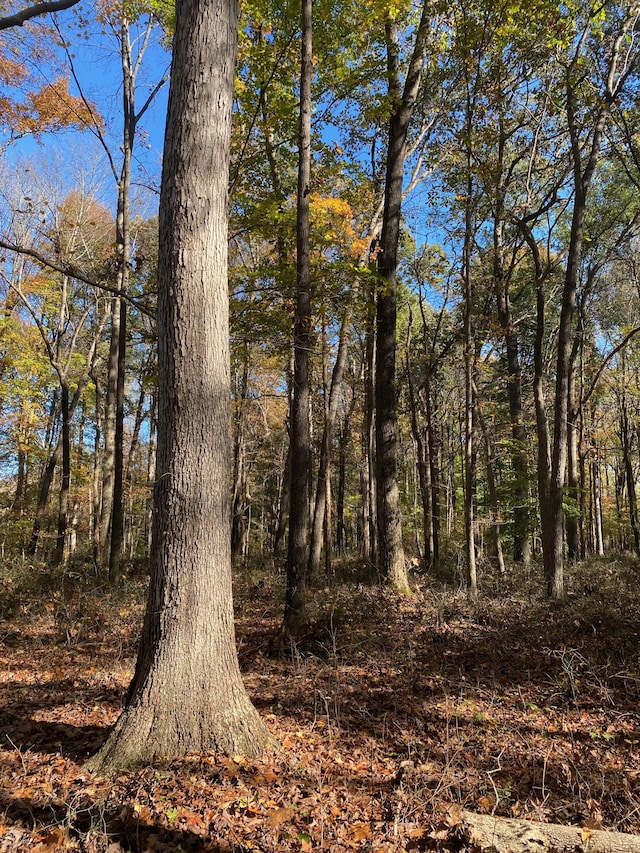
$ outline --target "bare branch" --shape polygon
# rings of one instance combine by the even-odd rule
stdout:
[[[31,258],[46,267],[102,291],[123,298],[139,311],[149,317],[155,319],[155,312],[137,300],[122,293],[121,289],[116,286],[107,284],[103,281],[98,281],[90,277],[80,269],[71,264],[64,264],[47,257],[35,249],[17,245],[0,237],[0,247],[5,249]]]

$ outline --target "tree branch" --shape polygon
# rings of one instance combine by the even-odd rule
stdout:
[[[26,22],[32,18],[53,12],[64,10],[72,7],[78,4],[81,0],[50,0],[50,2],[43,2],[37,3],[18,12],[12,15],[0,18],[0,31],[17,26],[23,26]]]
[[[59,263],[34,249],[17,245],[0,237],[0,247],[18,254],[29,257],[46,267],[62,274],[68,276],[106,293],[123,298],[135,308],[150,318],[155,319],[155,312],[137,300],[122,293],[121,289],[116,286],[110,285],[102,280],[99,281],[89,276],[80,269],[72,264]]]

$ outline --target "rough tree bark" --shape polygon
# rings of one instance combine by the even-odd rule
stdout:
[[[268,732],[245,692],[239,669],[234,634],[231,584],[229,475],[230,447],[230,383],[227,278],[227,193],[231,114],[238,16],[236,0],[178,0],[159,215],[158,376],[158,442],[150,589],[139,655],[126,706],[106,743],[89,766],[103,774],[188,752],[213,749],[227,753],[257,754],[269,742]]]

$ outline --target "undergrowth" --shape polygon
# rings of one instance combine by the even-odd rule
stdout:
[[[632,832],[640,832],[640,701],[637,562],[629,559],[583,564],[569,572],[567,599],[559,606],[543,599],[540,569],[484,575],[483,594],[474,602],[457,586],[435,586],[427,576],[415,577],[413,595],[394,595],[354,563],[337,566],[335,575],[310,593],[307,633],[281,653],[283,579],[276,567],[243,567],[237,570],[235,593],[239,657],[250,695],[282,748],[259,762],[200,753],[122,776],[109,784],[86,773],[83,761],[96,750],[119,713],[134,664],[146,586],[143,573],[132,574],[116,592],[100,582],[87,561],[56,570],[21,558],[0,566],[0,850],[83,851],[209,850],[215,851],[460,849],[464,845],[448,817],[452,805],[493,814]]]

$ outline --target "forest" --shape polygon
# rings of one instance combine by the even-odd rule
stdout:
[[[640,6],[630,0],[458,0],[245,0],[55,0],[0,4],[0,851],[258,851],[551,850],[640,850],[639,590],[640,352]]]

